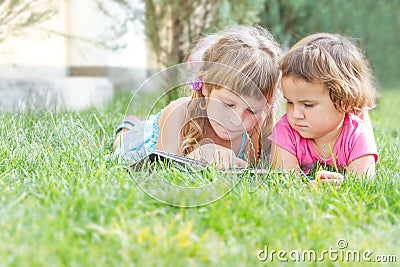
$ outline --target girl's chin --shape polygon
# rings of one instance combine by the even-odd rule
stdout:
[[[228,141],[236,139],[237,137],[242,135],[242,133],[233,132],[235,133],[233,133],[225,131],[224,132],[220,131],[218,134],[219,137],[224,140]]]
[[[246,131],[230,131],[228,130],[224,127],[220,125],[215,126],[217,127],[213,127],[215,132],[218,136],[220,138],[227,141],[235,139],[241,136]]]

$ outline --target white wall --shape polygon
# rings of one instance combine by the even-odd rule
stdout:
[[[126,49],[119,51],[109,51],[92,46],[85,42],[72,39],[68,39],[58,36],[51,35],[36,31],[26,36],[10,38],[0,46],[0,65],[21,66],[53,67],[84,66],[105,66],[118,67],[141,68],[145,69],[147,65],[146,57],[147,53],[145,38],[133,29],[125,38],[128,45]],[[66,0],[60,2],[60,11],[58,15],[50,21],[42,25],[47,28],[74,36],[81,37],[85,39],[96,38],[96,36],[107,34],[106,29],[110,22],[96,9],[95,0]]]
[[[126,49],[119,51],[106,51],[103,49],[95,47],[84,42],[71,40],[69,50],[69,64],[75,66],[112,66],[125,67],[146,68],[147,56],[147,51],[145,39],[142,33],[132,27],[123,40],[127,45]],[[102,37],[109,35],[107,31],[111,21],[97,9],[95,0],[70,0],[69,11],[69,29],[72,34],[78,36],[83,36],[95,40],[97,36]],[[123,16],[122,11],[118,12],[117,7],[111,3],[106,7],[109,11],[117,16]],[[117,17],[113,19],[119,19]]]
[[[37,66],[65,66],[68,61],[66,52],[67,48],[67,44],[64,38],[60,36],[52,35],[47,32],[37,29],[32,29],[27,33],[17,37],[9,37],[5,42],[0,44],[0,64],[5,65],[10,64],[14,65]],[[51,29],[60,32],[65,32],[66,28],[65,26],[66,14],[65,10],[66,3],[62,1],[60,5],[60,10],[57,16],[43,24],[41,28]]]
[[[60,35],[53,35],[39,31],[30,31],[30,34],[11,38],[0,44],[0,102],[0,112],[14,112],[23,111],[29,108],[63,108],[77,110],[85,108],[93,104],[98,105],[103,104],[111,99],[115,86],[124,86],[129,90],[136,87],[136,83],[141,83],[146,77],[147,62],[146,58],[147,52],[145,38],[136,29],[132,29],[125,38],[127,45],[126,49],[118,51],[105,50],[75,39],[65,38]],[[89,39],[106,34],[109,22],[97,8],[94,0],[59,0],[60,10],[58,16],[40,26],[48,29],[78,38]],[[68,77],[71,67],[84,69],[88,66],[107,70],[104,78],[98,77]]]

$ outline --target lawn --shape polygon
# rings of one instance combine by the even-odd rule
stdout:
[[[292,177],[276,175],[263,179],[256,188],[253,180],[244,178],[224,197],[207,205],[190,208],[171,206],[158,201],[142,191],[136,182],[137,174],[129,174],[118,160],[109,158],[115,127],[123,117],[129,98],[118,97],[103,110],[92,109],[77,113],[67,112],[57,114],[44,111],[20,115],[0,114],[0,266],[281,266],[285,258],[290,266],[377,266],[376,261],[400,261],[400,130],[400,93],[398,89],[381,91],[378,107],[371,114],[380,157],[375,180],[363,181],[349,177],[340,187],[313,187]],[[316,252],[316,262],[306,258]],[[361,258],[359,263],[355,261],[358,252]],[[396,263],[386,263],[382,266],[394,266]]]

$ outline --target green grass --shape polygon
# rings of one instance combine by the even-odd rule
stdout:
[[[267,246],[270,250],[314,250],[319,253],[326,249],[337,249],[337,239],[345,239],[349,243],[347,249],[373,252],[372,258],[378,254],[397,255],[397,264],[400,260],[399,242],[400,238],[400,114],[399,110],[400,94],[398,90],[382,91],[378,108],[371,113],[380,157],[375,180],[371,181],[347,180],[340,188],[326,187],[313,188],[293,178],[273,175],[258,187],[249,179],[241,179],[229,194],[211,204],[194,208],[181,208],[161,203],[143,192],[132,177],[118,161],[107,158],[114,135],[114,128],[122,120],[129,99],[118,98],[105,109],[101,111],[93,109],[78,113],[60,113],[38,112],[21,115],[1,114],[0,157],[0,266],[282,266],[276,255],[273,261],[260,262],[256,254]],[[375,266],[377,263],[330,261],[327,254],[324,262],[294,262],[289,259],[288,266]],[[394,266],[393,262],[383,266]]]

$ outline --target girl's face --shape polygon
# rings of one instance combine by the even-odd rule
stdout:
[[[286,109],[287,118],[292,128],[299,132],[302,137],[312,139],[317,139],[323,137],[327,137],[335,133],[340,133],[345,114],[337,110],[334,105],[329,96],[329,91],[323,84],[306,82],[299,79],[294,79],[291,77],[284,77],[282,80],[282,86],[283,94],[287,102]]]
[[[260,94],[263,98],[259,99],[254,97],[240,96],[227,89],[222,88],[212,90],[210,93],[203,91],[203,93],[208,100],[207,109],[207,114],[209,121],[215,132],[222,140],[233,140],[239,137],[241,137],[244,132],[248,132],[253,129],[257,122],[261,123],[267,107],[266,99]]]

